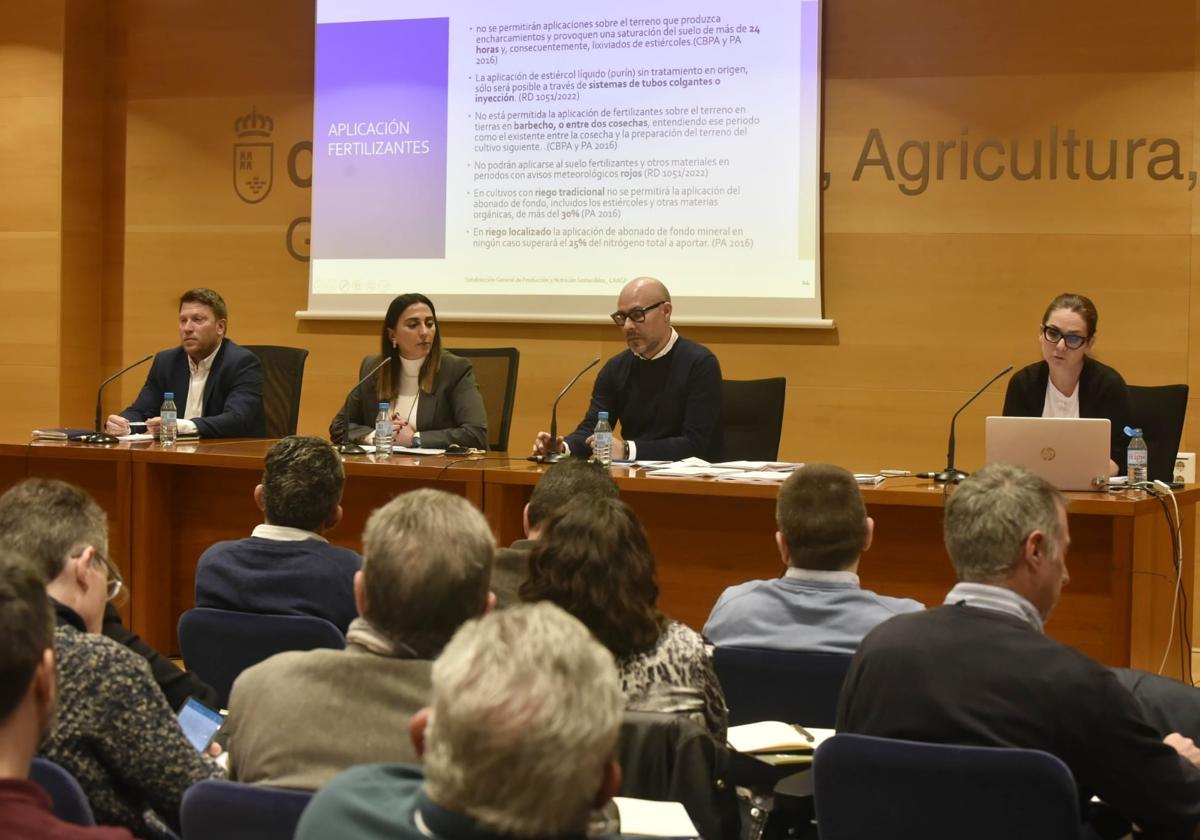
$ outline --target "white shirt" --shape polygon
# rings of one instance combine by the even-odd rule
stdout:
[[[301,541],[311,539],[328,542],[323,536],[314,532],[288,526],[282,526],[264,523],[255,527],[251,536],[260,538],[278,541]]]
[[[784,576],[791,579],[824,583],[834,583],[849,584],[860,588],[860,578],[856,573],[846,570],[819,570],[788,566]]]
[[[1063,395],[1055,386],[1052,380],[1048,381],[1042,416],[1048,418],[1079,418],[1079,387],[1078,382],[1071,396]]]
[[[188,355],[188,362],[190,374],[187,403],[181,416],[177,417],[177,433],[183,435],[192,435],[197,433],[197,428],[191,418],[203,417],[203,403],[205,386],[215,358],[220,349],[223,339],[220,339],[214,351],[209,356],[197,363]]]
[[[425,358],[413,360],[400,357],[402,369],[400,387],[393,404],[393,422],[406,421],[414,432],[418,431],[416,422],[418,406],[420,396],[419,377]]]
[[[963,604],[968,607],[987,609],[1008,614],[1023,620],[1040,633],[1044,632],[1042,617],[1034,605],[1027,599],[1015,592],[1004,587],[972,582],[958,582],[946,596],[943,603],[947,605]]]

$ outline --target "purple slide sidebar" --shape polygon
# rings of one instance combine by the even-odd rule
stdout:
[[[317,29],[312,228],[312,257],[323,259],[380,258],[439,259],[445,256],[449,20],[445,18],[320,24]]]

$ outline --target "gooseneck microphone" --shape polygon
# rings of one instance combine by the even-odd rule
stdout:
[[[348,393],[344,402],[343,415],[345,423],[338,452],[342,454],[365,454],[366,450],[359,444],[349,440],[349,429],[350,425],[349,412],[349,403],[351,398],[360,386],[374,376],[384,367],[392,361],[392,357],[386,357],[369,372],[357,382]]]
[[[110,376],[102,382],[98,388],[95,411],[95,433],[81,437],[81,442],[103,445],[113,445],[119,443],[118,438],[105,432],[102,422],[102,394],[105,386],[130,370],[150,360],[155,355],[151,353],[143,358],[128,365]]]
[[[552,408],[552,417],[550,427],[550,447],[555,447],[558,439],[557,432],[556,412],[559,401],[586,372],[600,362],[599,354],[574,376],[559,393],[554,401]],[[566,457],[563,453],[555,451],[529,456],[527,460],[543,463],[554,463]]]
[[[920,477],[929,478],[938,483],[959,483],[969,474],[955,468],[955,450],[956,446],[955,431],[955,423],[959,414],[996,381],[1012,370],[1014,366],[1010,364],[987,382],[955,412],[951,420],[948,444],[947,463],[945,470],[934,474],[924,473]]]

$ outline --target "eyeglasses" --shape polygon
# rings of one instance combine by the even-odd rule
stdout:
[[[641,307],[632,309],[628,312],[617,311],[611,314],[611,318],[617,326],[624,326],[627,320],[631,320],[635,323],[640,323],[644,322],[648,312],[668,302],[667,300],[663,300],[646,307]]]
[[[1068,334],[1064,333],[1056,327],[1051,325],[1043,325],[1042,330],[1042,334],[1045,340],[1052,344],[1057,344],[1060,340],[1064,342],[1066,347],[1072,350],[1076,350],[1082,347],[1088,340],[1087,336],[1075,334]]]
[[[107,600],[112,601],[121,593],[123,586],[123,579],[118,569],[107,556],[96,551],[94,555],[107,571]]]

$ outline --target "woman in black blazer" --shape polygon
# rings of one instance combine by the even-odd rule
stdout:
[[[1052,301],[1045,311],[1039,333],[1043,361],[1027,366],[1013,376],[1008,385],[1003,412],[1007,416],[1107,418],[1111,424],[1110,473],[1114,475],[1124,472],[1128,439],[1124,433],[1124,427],[1133,421],[1126,383],[1116,370],[1091,358],[1098,320],[1096,308],[1089,298],[1075,294],[1061,294]]]
[[[349,440],[372,439],[379,403],[389,402],[393,416],[394,438],[396,446],[444,448],[452,444],[487,450],[487,420],[485,408],[469,361],[442,350],[440,329],[432,302],[424,295],[411,293],[396,297],[389,306],[381,329],[381,355],[372,358],[367,364],[372,367],[386,357],[392,361],[376,375],[360,385],[349,400]],[[340,410],[329,426],[331,439],[340,442],[346,426],[346,414]]]

